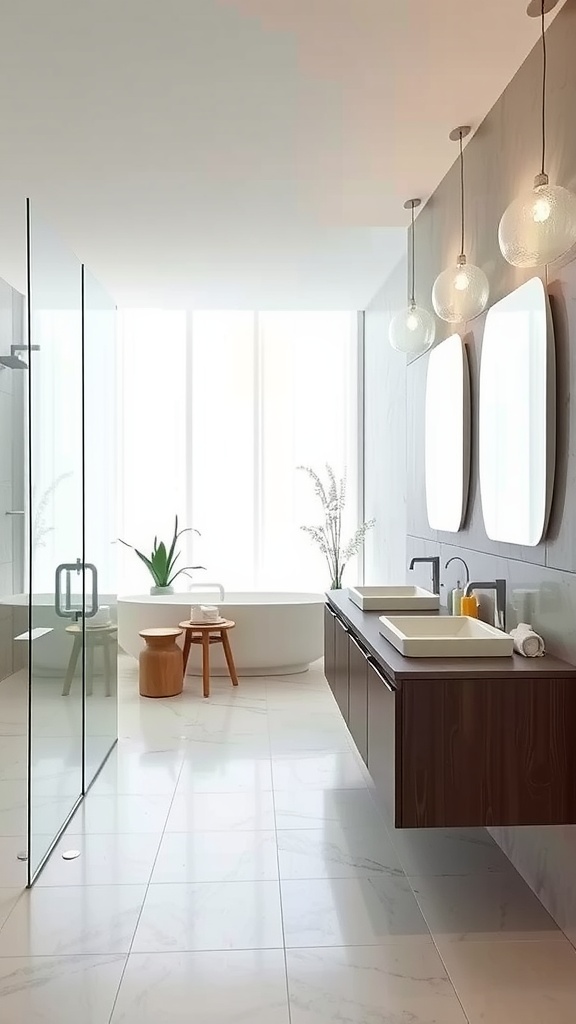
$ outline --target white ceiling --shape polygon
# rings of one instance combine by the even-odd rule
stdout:
[[[79,0],[5,0],[0,21],[0,275],[24,288],[24,199],[26,194],[122,305],[189,306],[199,308],[363,308],[402,253],[406,215],[401,205],[408,196],[428,196],[456,157],[448,137],[449,129],[462,122],[478,125],[536,41],[540,25],[525,16],[526,0]]]

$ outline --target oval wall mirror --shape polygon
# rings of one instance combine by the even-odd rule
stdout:
[[[434,348],[430,353],[427,373],[425,423],[425,461],[426,495],[428,522],[432,529],[453,532],[460,531],[465,515],[468,497],[470,454],[470,385],[467,352],[460,335],[454,334]]]
[[[479,469],[482,509],[487,536],[492,540],[535,547],[542,540],[548,523],[554,482],[556,434],[555,387],[555,356],[553,330],[549,301],[543,282],[534,277],[492,307],[487,316],[481,354],[479,422]]]

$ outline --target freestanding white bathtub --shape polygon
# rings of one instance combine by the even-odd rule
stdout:
[[[33,605],[32,628],[39,630],[39,634],[33,638],[33,670],[35,675],[54,677],[61,677],[66,670],[72,649],[72,639],[66,632],[66,627],[72,624],[72,619],[62,618],[56,615],[54,593],[34,594]],[[24,638],[29,628],[28,619],[29,598],[27,594],[5,595],[0,600],[0,609],[10,607],[12,614],[12,636]],[[108,606],[110,610],[110,622],[116,622],[116,595],[104,594],[99,596],[100,604]],[[29,644],[25,642],[18,645],[21,649],[18,660],[18,667],[25,663],[21,658],[27,659]],[[94,670],[99,673],[101,669],[101,659],[97,656]]]
[[[236,628],[229,634],[237,670],[240,675],[283,675],[303,672],[323,654],[323,615],[324,595],[308,593],[269,593],[265,592],[229,593],[221,601],[213,592],[204,594],[196,592],[159,596],[128,596],[118,598],[118,614],[119,646],[137,659],[143,644],[138,631],[147,628],[173,626],[190,619],[191,604],[217,604],[223,617],[236,621]],[[226,675],[227,670],[220,644],[211,647],[211,672],[215,675]],[[201,675],[201,651],[193,644],[188,665],[188,674]]]

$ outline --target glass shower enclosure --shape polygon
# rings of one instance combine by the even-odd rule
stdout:
[[[27,588],[28,728],[27,883],[32,884],[117,740],[117,681],[115,443],[116,428],[115,359],[116,310],[114,304],[99,283],[27,204],[28,302],[28,342],[16,352],[13,372],[25,377],[25,543],[22,558]]]

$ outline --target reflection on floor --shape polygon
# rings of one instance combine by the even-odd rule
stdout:
[[[33,675],[33,734],[32,755],[33,763],[31,860],[34,867],[42,860],[54,837],[74,807],[82,788],[82,714],[80,682],[76,677],[70,696],[62,696],[62,679]],[[21,670],[0,682],[0,886],[17,888],[26,885],[26,864],[16,858],[27,848],[27,792],[28,670]],[[106,697],[103,682],[99,676],[86,703],[87,777],[92,777],[108,753],[115,730],[114,697]]]
[[[184,696],[156,702],[138,698],[136,665],[126,660],[121,677],[121,743],[33,891],[19,896],[5,880],[0,900],[0,1019],[3,1024],[109,1024],[161,1024],[169,1022],[288,1024],[572,1024],[576,1019],[576,952],[484,831],[389,833],[374,800],[370,783],[319,669],[297,678],[242,680],[238,692],[216,679],[210,701],[201,699],[199,685],[189,680]],[[73,846],[82,851],[80,859],[64,862],[60,853]]]

